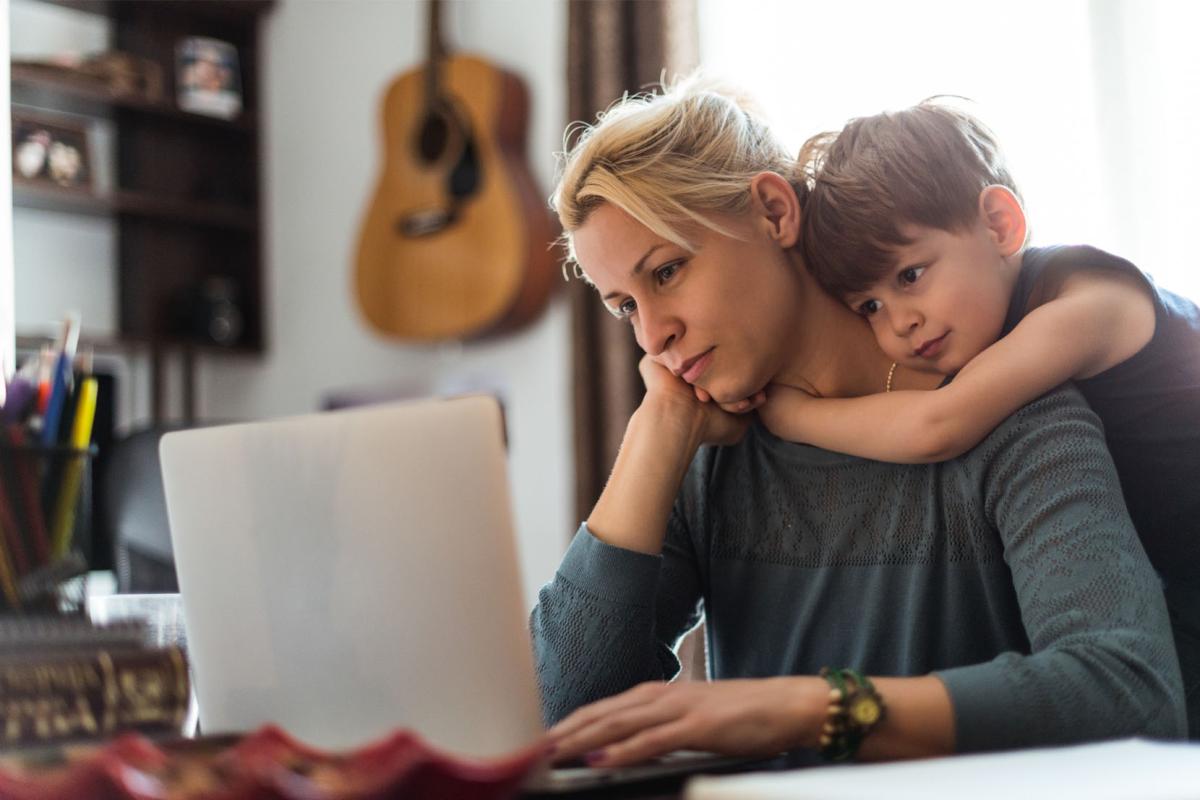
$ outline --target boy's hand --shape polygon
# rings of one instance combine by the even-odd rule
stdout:
[[[770,384],[767,389],[765,401],[758,408],[759,417],[770,432],[781,438],[797,442],[805,442],[805,436],[803,422],[807,404],[817,401],[816,397],[796,388],[779,384]]]

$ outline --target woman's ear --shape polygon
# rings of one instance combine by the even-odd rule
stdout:
[[[770,236],[782,247],[786,249],[795,246],[799,238],[801,213],[800,204],[795,191],[786,179],[774,172],[762,172],[753,177],[750,184],[750,190],[753,203],[752,213],[766,224]]]
[[[1026,218],[1020,201],[1009,188],[999,185],[989,185],[980,194],[979,203],[981,216],[1001,256],[1008,257],[1020,251],[1025,243],[1027,232]]]

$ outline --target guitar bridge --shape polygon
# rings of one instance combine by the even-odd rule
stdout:
[[[425,209],[412,212],[397,221],[396,226],[398,232],[407,238],[417,238],[432,235],[440,232],[452,224],[456,216],[456,212],[452,209],[438,209]]]

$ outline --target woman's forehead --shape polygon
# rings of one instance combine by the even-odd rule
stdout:
[[[634,277],[658,249],[673,246],[671,242],[659,236],[623,210],[609,203],[604,203],[591,213],[586,221],[572,233],[572,243],[575,257],[584,273],[599,287],[612,286]]]

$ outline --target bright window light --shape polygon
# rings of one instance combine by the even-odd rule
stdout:
[[[1170,289],[1200,299],[1200,271],[1191,234],[1200,220],[1200,50],[1193,41],[1200,24],[1200,4],[1157,0],[1058,0],[1051,2],[1011,0],[1001,5],[941,1],[816,3],[791,0],[700,0],[702,62],[709,73],[735,82],[756,96],[789,144],[796,149],[810,134],[840,128],[849,118],[911,105],[931,95],[952,94],[973,99],[975,113],[997,132],[1025,199],[1035,244],[1086,242],[1129,258]]]

